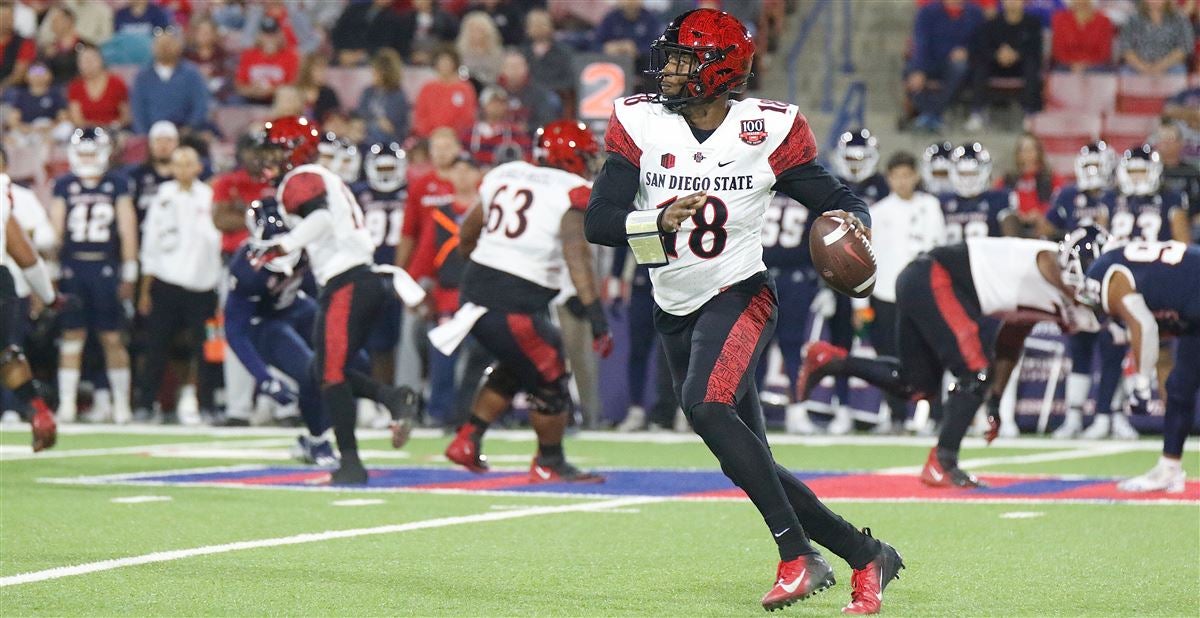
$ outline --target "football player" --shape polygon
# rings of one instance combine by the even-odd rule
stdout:
[[[398,143],[376,144],[369,147],[364,162],[365,180],[355,184],[352,188],[364,213],[364,222],[375,246],[375,263],[389,265],[395,262],[396,248],[400,241],[407,197],[407,156]],[[392,297],[384,304],[383,316],[368,337],[366,347],[370,354],[374,377],[381,382],[390,383],[395,379],[395,350],[399,342],[404,311],[399,299]]]
[[[1113,330],[1105,329],[1098,333],[1080,332],[1071,335],[1069,343],[1072,363],[1065,390],[1066,413],[1063,424],[1054,431],[1053,437],[1062,439],[1076,437],[1083,431],[1083,409],[1092,388],[1096,351],[1100,355],[1100,381],[1095,401],[1098,414],[1084,438],[1101,439],[1110,435],[1137,438],[1137,433],[1122,415],[1113,417],[1110,412],[1121,381],[1121,366],[1125,351],[1124,346],[1113,343]],[[1062,188],[1055,196],[1053,206],[1046,216],[1041,234],[1046,238],[1059,239],[1070,230],[1106,220],[1115,198],[1112,187],[1116,164],[1115,155],[1105,142],[1097,141],[1082,147],[1074,162],[1076,184]],[[1114,427],[1110,418],[1116,421]]]
[[[0,239],[0,289],[0,330],[6,331],[16,318],[14,314],[19,308],[13,278],[6,264],[11,260],[19,267],[33,292],[49,307],[62,308],[64,304],[62,297],[57,295],[44,262],[31,245],[12,214],[14,187],[6,173],[0,173],[0,225],[4,226]],[[32,448],[35,453],[51,447],[56,443],[57,429],[54,416],[44,401],[40,384],[34,380],[31,369],[20,346],[10,345],[0,351],[0,386],[12,392],[23,406],[32,408],[33,413],[29,418],[32,430]],[[0,341],[8,341],[9,332],[0,332]]]
[[[929,145],[923,154],[921,166],[922,190],[936,196],[953,192],[953,188],[950,182],[950,158],[954,151],[954,147],[950,142],[946,141]]]
[[[660,92],[617,99],[606,135],[607,160],[594,185],[586,220],[587,240],[610,247],[629,243],[638,261],[650,265],[656,306],[655,321],[683,410],[728,477],[751,497],[778,546],[780,560],[772,588],[761,601],[765,610],[779,609],[834,584],[833,570],[810,543],[810,538],[846,560],[855,570],[847,613],[878,613],[883,589],[903,565],[898,553],[830,511],[799,479],[774,462],[766,438],[764,420],[753,372],[776,324],[776,292],[762,258],[762,224],[773,192],[782,192],[817,212],[833,212],[853,223],[856,235],[866,238],[870,231],[855,215],[869,222],[867,206],[816,162],[816,138],[795,105],[753,98],[731,100],[748,81],[756,44],[736,17],[713,9],[698,9],[678,15],[652,45],[652,74]]]
[[[335,173],[342,181],[351,186],[358,182],[363,159],[361,154],[356,146],[332,132],[325,132],[322,136],[318,149],[317,164]]]
[[[1156,362],[1159,357],[1160,337],[1176,336],[1175,364],[1166,381],[1163,452],[1158,462],[1148,473],[1121,482],[1118,486],[1121,490],[1137,492],[1153,491],[1182,492],[1185,487],[1185,474],[1181,466],[1182,451],[1188,433],[1193,425],[1200,387],[1200,285],[1200,247],[1175,241],[1158,242],[1137,240],[1100,256],[1087,270],[1087,292],[1093,304],[1128,329],[1134,375],[1130,398],[1131,407],[1144,413],[1152,395]]]
[[[989,151],[977,142],[972,142],[955,148],[950,158],[949,174],[950,192],[939,195],[944,214],[947,244],[960,243],[966,239],[1001,235],[1000,222],[1007,210],[1015,209],[1015,196],[1007,190],[990,189],[993,166]]]
[[[329,416],[322,408],[320,391],[311,368],[314,354],[307,338],[312,329],[318,306],[307,293],[312,291],[307,260],[301,252],[280,256],[257,270],[251,264],[255,245],[269,242],[290,230],[274,198],[267,198],[252,203],[247,215],[247,225],[254,239],[243,242],[229,263],[230,283],[224,307],[226,339],[230,347],[257,382],[259,393],[270,397],[283,407],[299,401],[299,408],[310,434],[298,437],[297,451],[305,461],[324,466],[336,465],[337,460],[325,434],[330,426]],[[392,414],[393,445],[399,449],[407,441],[409,409],[416,396],[408,388],[383,387],[373,392]],[[298,391],[272,374],[268,367],[275,367],[298,386]],[[349,370],[360,381],[367,378],[359,372]]]
[[[885,178],[878,170],[880,155],[877,138],[866,128],[844,132],[839,138],[832,164],[834,174],[869,206],[886,196],[890,190]]]
[[[414,289],[417,285],[401,273],[392,272],[390,279],[372,269],[375,247],[365,227],[363,212],[347,186],[336,174],[314,163],[320,132],[308,119],[293,116],[275,119],[264,124],[261,164],[266,177],[278,183],[277,199],[289,217],[299,221],[291,230],[255,246],[252,265],[259,266],[304,249],[321,290],[314,334],[315,370],[320,372],[322,405],[331,417],[341,462],[331,479],[334,484],[366,484],[369,476],[359,457],[355,433],[356,411],[355,396],[379,401],[383,384],[348,370],[388,299],[393,293],[393,285]]]
[[[1189,207],[1186,194],[1162,187],[1162,164],[1158,154],[1150,144],[1145,145],[1125,151],[1116,169],[1116,177],[1118,193],[1110,206],[1106,221],[1099,222],[1109,230],[1110,242],[1123,243],[1134,240],[1163,241],[1172,239],[1170,220],[1176,211],[1187,212]]]
[[[896,280],[896,335],[899,358],[863,358],[847,356],[847,351],[818,341],[808,346],[799,386],[806,391],[824,375],[842,373],[859,377],[896,396],[923,399],[939,397],[944,373],[948,370],[955,379],[943,401],[944,417],[936,448],[932,448],[919,478],[930,487],[980,487],[983,483],[957,466],[960,444],[980,405],[989,402],[989,443],[999,432],[998,400],[1020,356],[1025,338],[1038,321],[1057,321],[1069,330],[1100,328],[1093,315],[1076,307],[1073,294],[1082,287],[1082,276],[1068,276],[1079,271],[1080,247],[1046,241],[1006,237],[1002,238],[970,238],[964,243],[934,248],[907,265]],[[1002,323],[993,338],[983,321],[989,317]],[[1098,256],[1098,244],[1080,244]]]
[[[532,410],[530,421],[538,438],[538,449],[529,472],[530,482],[603,482],[602,476],[580,470],[566,460],[562,442],[572,404],[561,332],[550,319],[549,304],[558,294],[565,273],[569,275],[590,322],[595,351],[605,357],[611,352],[612,342],[594,279],[590,249],[583,235],[584,212],[590,192],[588,180],[599,145],[584,125],[563,120],[550,123],[538,130],[536,144],[537,167],[521,160],[502,164],[486,174],[479,189],[481,202],[468,213],[462,225],[460,251],[469,257],[460,287],[464,306],[450,323],[431,332],[430,339],[447,355],[462,337],[443,341],[443,333],[453,331],[465,336],[468,321],[471,335],[498,360],[488,371],[472,407],[472,414],[445,451],[446,458],[477,473],[488,470],[487,458],[480,452],[484,431],[509,408],[516,393],[528,393]]]
[[[138,231],[137,218],[127,178],[108,169],[113,140],[102,128],[84,128],[75,130],[68,145],[69,173],[57,179],[54,186],[50,217],[61,240],[58,254],[61,272],[59,287],[62,293],[77,298],[80,302],[59,317],[63,329],[58,372],[59,404],[57,414],[59,421],[74,422],[77,413],[76,398],[84,345],[89,331],[95,333],[103,348],[113,402],[113,421],[124,424],[133,419],[130,401],[131,377],[129,355],[122,337],[127,313],[126,304],[131,302],[138,277]]]

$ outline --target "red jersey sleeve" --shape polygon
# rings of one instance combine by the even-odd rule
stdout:
[[[424,179],[413,182],[413,188],[408,192],[401,231],[402,238],[416,239],[420,232],[422,223],[426,214],[421,198],[424,194]]]
[[[814,160],[817,155],[817,149],[815,137],[805,117],[801,113],[797,112],[793,125],[784,139],[769,157],[769,163],[776,176],[791,168],[806,164]]]
[[[579,186],[569,191],[570,208],[574,210],[586,210],[589,202],[591,191],[590,187],[584,186]]]
[[[640,162],[642,151],[628,133],[618,118],[615,109],[611,116],[605,137],[605,147],[608,152],[620,155],[634,165],[640,167]]]
[[[291,176],[286,180],[282,192],[282,205],[288,213],[297,213],[302,211],[305,206],[324,197],[326,193],[325,180],[319,175],[312,172],[305,172]]]

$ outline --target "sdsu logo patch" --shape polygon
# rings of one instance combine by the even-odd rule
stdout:
[[[764,143],[767,137],[767,133],[765,130],[765,122],[762,118],[750,120],[741,120],[741,126],[740,139],[748,145],[758,145]]]
[[[668,153],[661,156],[660,163],[661,167],[666,169],[670,169],[674,167],[675,163],[675,155]]]

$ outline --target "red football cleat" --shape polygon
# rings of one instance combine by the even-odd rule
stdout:
[[[462,466],[475,473],[483,473],[489,470],[487,457],[480,452],[480,445],[474,435],[473,426],[465,423],[458,431],[455,438],[448,446],[444,454],[447,459]]]
[[[847,350],[822,340],[806,343],[803,349],[804,361],[796,383],[797,402],[806,401],[813,385],[810,384],[823,367],[832,361],[846,358]]]
[[[987,484],[955,465],[946,465],[937,458],[937,450],[935,446],[930,452],[920,476],[921,482],[927,486],[943,488],[947,487],[972,488],[986,488]]]
[[[38,408],[31,420],[32,436],[32,448],[35,453],[52,447],[56,444],[57,428],[55,418],[48,408],[44,406],[34,406]]]
[[[851,602],[841,610],[843,614],[859,615],[878,614],[881,608],[883,592],[890,581],[899,578],[899,570],[905,568],[901,555],[891,546],[880,541],[880,551],[878,556],[863,569],[853,571],[851,582]],[[870,537],[870,528],[862,530]]]
[[[599,474],[582,471],[564,460],[554,463],[541,462],[536,456],[531,465],[529,477],[531,483],[554,483],[558,482],[575,483],[605,483],[605,478]]]
[[[771,611],[789,606],[835,584],[833,570],[818,553],[803,555],[791,561],[781,561],[778,566],[775,586],[761,599],[764,610]]]

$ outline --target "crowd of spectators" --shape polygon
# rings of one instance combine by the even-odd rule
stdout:
[[[1200,3],[1191,0],[920,0],[905,69],[905,89],[909,98],[914,130],[937,131],[942,128],[947,107],[965,97],[970,111],[963,128],[976,133],[987,126],[987,111],[1002,98],[1015,99],[1026,114],[1042,110],[1042,86],[1048,71],[1083,73],[1102,72],[1147,76],[1184,75],[1197,69],[1197,30],[1200,26]]]

